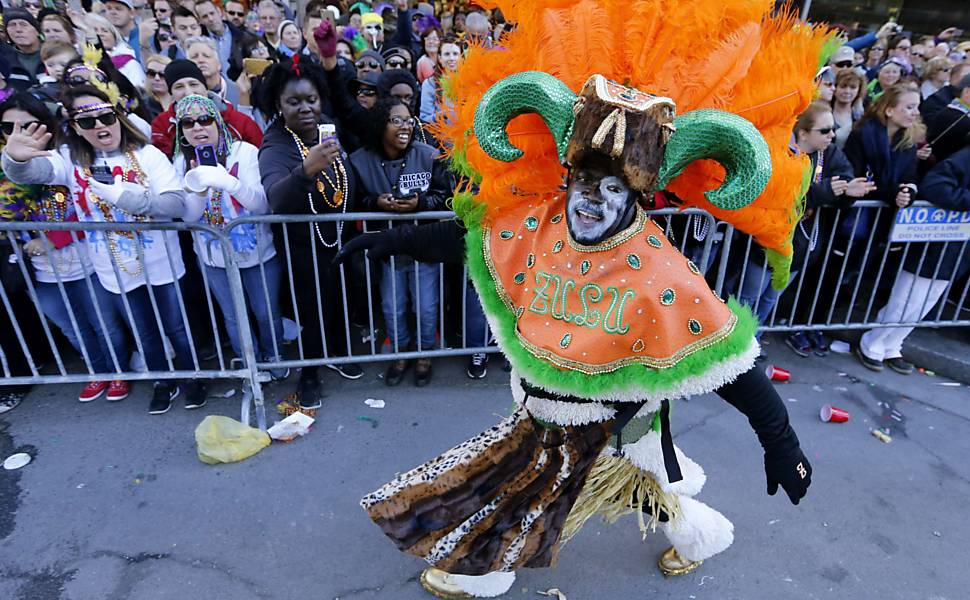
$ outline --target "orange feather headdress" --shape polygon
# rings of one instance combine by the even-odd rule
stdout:
[[[500,39],[494,49],[471,46],[457,71],[445,81],[445,90],[455,107],[437,125],[437,133],[450,149],[451,158],[458,169],[481,183],[471,205],[455,207],[489,219],[489,215],[531,197],[553,194],[563,182],[564,171],[549,130],[537,114],[525,114],[508,123],[509,141],[524,152],[523,160],[507,163],[490,158],[478,144],[474,131],[475,109],[490,86],[510,75],[524,71],[545,71],[577,92],[593,72],[631,87],[674,99],[679,114],[700,108],[714,108],[740,115],[755,125],[771,149],[772,176],[764,192],[750,205],[733,211],[714,207],[703,194],[723,182],[724,168],[710,160],[696,161],[667,187],[689,206],[700,207],[752,236],[782,263],[791,253],[791,236],[800,214],[807,159],[791,155],[788,147],[795,118],[814,98],[813,78],[830,33],[821,27],[810,27],[789,16],[771,16],[772,0],[544,0],[488,0],[479,4],[501,9],[506,18],[518,26]]]

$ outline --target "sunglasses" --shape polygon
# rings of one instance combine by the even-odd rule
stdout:
[[[405,60],[398,59],[398,60],[391,59],[386,61],[387,67],[394,68],[403,69],[401,68],[406,68],[407,64]]]
[[[834,64],[835,67],[840,68],[848,68],[852,66],[853,62],[849,60],[845,60],[847,61],[841,61]]]
[[[380,68],[380,63],[373,61],[360,61],[355,64],[358,69],[363,68],[376,69]]]
[[[162,78],[164,77],[164,71],[159,71],[152,69],[146,69],[145,73],[149,79]]]
[[[0,131],[6,136],[12,135],[15,127],[16,123],[12,122],[2,122],[0,125]],[[22,128],[25,129],[30,125],[39,123],[39,121],[30,121],[22,123]]]
[[[226,11],[226,15],[233,17],[245,17],[245,12],[241,11]]]
[[[190,117],[185,117],[179,120],[179,124],[183,130],[192,129],[197,124],[206,127],[211,125],[215,122],[215,118],[211,115],[204,115],[194,119]]]
[[[165,32],[161,32],[156,35],[158,42],[166,42],[170,41],[175,38],[172,34]]]
[[[825,127],[827,128],[822,128],[816,129],[814,130],[823,135],[827,135],[834,132],[836,128],[832,127]]]
[[[358,96],[373,97],[377,95],[376,89],[375,91],[374,89],[360,88],[357,93]]]
[[[105,126],[110,126],[116,123],[117,119],[117,116],[113,111],[92,117],[78,117],[71,120],[80,128],[84,130],[90,130],[94,128],[98,122]]]
[[[413,127],[414,123],[414,117],[404,118],[397,116],[393,116],[388,119],[388,122],[395,127]]]

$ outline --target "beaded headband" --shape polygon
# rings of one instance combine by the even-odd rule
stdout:
[[[72,117],[81,114],[106,109],[114,110],[115,106],[110,103],[102,102],[87,104],[72,109],[71,113]]]

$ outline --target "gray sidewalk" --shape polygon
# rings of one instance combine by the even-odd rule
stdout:
[[[78,404],[75,386],[37,388],[22,406],[0,418],[0,458],[23,448],[37,454],[33,463],[16,472],[0,471],[0,597],[18,600],[277,599],[429,599],[416,581],[423,563],[398,553],[357,505],[358,498],[393,477],[492,425],[512,407],[507,378],[493,358],[486,381],[472,382],[463,376],[464,361],[440,361],[430,388],[386,388],[377,377],[385,365],[367,365],[365,379],[348,383],[325,371],[329,395],[309,436],[289,444],[275,444],[242,463],[220,466],[203,465],[195,456],[193,430],[206,414],[237,416],[238,398],[213,400],[202,410],[189,412],[177,406],[165,416],[148,416],[145,383],[126,402]],[[665,580],[654,564],[666,545],[660,532],[642,542],[632,517],[610,527],[594,520],[564,548],[557,569],[521,572],[508,598],[543,598],[535,592],[558,586],[570,600],[657,598],[853,598],[966,598],[967,499],[970,491],[970,397],[966,386],[947,386],[945,377],[868,373],[851,356],[800,359],[783,346],[780,337],[768,337],[768,360],[792,370],[793,381],[778,387],[815,471],[808,497],[795,508],[782,496],[766,496],[761,449],[743,417],[715,396],[698,397],[676,405],[673,416],[676,442],[709,473],[707,485],[698,497],[735,522],[735,545],[688,576]],[[817,409],[828,401],[853,413],[846,424],[821,424]],[[871,427],[890,424],[894,441],[886,445],[870,435]],[[278,399],[295,386],[295,379],[269,388],[267,398]],[[387,407],[378,411],[363,404],[366,398],[385,399]],[[890,418],[894,408],[903,421]]]

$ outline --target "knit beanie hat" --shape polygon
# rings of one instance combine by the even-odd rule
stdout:
[[[13,20],[21,20],[25,21],[40,33],[40,26],[36,18],[29,12],[25,9],[21,8],[9,8],[3,11],[3,20],[6,28]]]
[[[196,79],[205,85],[206,81],[204,76],[199,68],[194,62],[183,59],[173,61],[164,69],[164,77],[170,92],[174,83],[184,78],[190,77]]]

